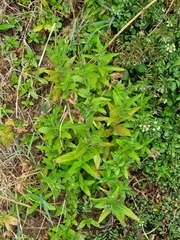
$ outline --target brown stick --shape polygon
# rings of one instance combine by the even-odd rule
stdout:
[[[27,204],[14,200],[3,196],[0,196],[0,199],[6,200],[6,201],[14,203],[25,207],[30,208],[31,206]]]
[[[113,38],[109,43],[108,46],[112,44],[112,43],[122,32],[136,20],[140,15],[152,5],[158,0],[154,0],[151,2],[146,6],[138,13],[121,29]]]
[[[0,199],[2,199],[12,203],[16,203],[15,204],[23,206],[27,208],[31,208],[31,206],[27,204],[14,200],[3,196],[0,196]],[[45,214],[45,212],[39,209],[37,209],[35,210],[41,213]]]

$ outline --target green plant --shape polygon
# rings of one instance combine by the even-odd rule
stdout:
[[[6,64],[0,65],[0,73],[3,77],[1,88],[3,93],[0,115],[5,123],[0,123],[0,141],[8,150],[8,143],[15,144],[11,149],[17,149],[12,154],[10,160],[16,159],[16,163],[10,171],[14,176],[7,176],[8,185],[15,186],[8,183],[12,178],[17,181],[28,174],[28,186],[25,178],[26,189],[18,192],[12,187],[8,192],[16,201],[5,215],[1,214],[1,232],[5,229],[5,222],[11,221],[15,211],[19,212],[18,219],[28,219],[40,212],[44,219],[51,223],[48,233],[50,239],[122,239],[132,240],[157,238],[162,239],[177,240],[179,236],[179,194],[179,139],[179,111],[180,107],[179,86],[179,67],[180,63],[179,54],[179,1],[158,1],[145,11],[109,46],[110,39],[146,5],[147,1],[107,0],[63,1],[45,0],[39,1],[19,0],[1,8],[6,10],[0,14],[0,30],[3,34],[0,46],[1,54],[0,59]],[[27,172],[19,175],[19,166],[17,159],[22,154],[28,161],[28,167],[33,162]],[[23,233],[23,225],[17,225],[16,239],[30,238]],[[4,98],[10,94],[17,102],[13,105]],[[47,50],[48,65],[44,65],[47,56],[43,53],[40,60],[41,50]],[[13,114],[15,106],[17,121],[8,120]],[[11,167],[5,163],[2,172]],[[34,168],[38,169],[38,174],[34,175]],[[28,108],[28,116],[24,115]],[[37,115],[33,121],[35,110]],[[24,211],[25,205],[29,210]]]
[[[18,36],[11,37],[5,36],[4,38],[7,44],[7,46],[8,44],[10,49],[10,46],[17,48],[19,47]]]
[[[1,120],[4,116],[8,116],[8,114],[12,114],[14,111],[11,109],[7,108],[7,105],[5,104],[3,104],[0,109],[0,118]]]
[[[112,66],[109,63],[116,54],[106,54],[107,46],[103,46],[97,38],[97,48],[93,51],[97,52],[97,56],[91,55],[82,55],[83,63],[80,67],[75,58],[69,58],[67,54],[67,45],[62,39],[56,48],[48,50],[51,60],[54,65],[54,70],[41,70],[46,74],[45,78],[54,84],[52,94],[52,98],[55,103],[50,114],[46,114],[49,109],[43,108],[45,116],[41,117],[35,117],[38,121],[36,127],[43,136],[44,145],[37,147],[45,152],[42,183],[41,194],[49,190],[55,200],[59,195],[59,191],[65,194],[65,204],[56,207],[56,216],[62,215],[64,220],[59,226],[52,228],[49,234],[52,237],[56,232],[56,238],[61,236],[65,239],[76,234],[72,227],[73,225],[77,225],[77,230],[82,229],[86,224],[89,228],[92,225],[99,226],[100,223],[111,214],[115,215],[122,225],[125,225],[125,215],[139,221],[139,219],[130,209],[125,206],[125,200],[127,195],[134,195],[133,191],[128,186],[128,170],[130,165],[140,161],[137,152],[142,149],[148,152],[146,144],[142,145],[138,143],[139,132],[132,134],[128,126],[128,122],[134,121],[134,115],[140,108],[136,103],[142,95],[135,95],[130,97],[136,87],[129,86],[126,89],[120,80],[113,83],[109,73],[121,71],[124,69]],[[94,218],[94,216],[87,218],[84,214],[84,218],[78,224],[76,219],[79,214],[79,202],[86,204],[83,199],[87,199],[92,206],[91,208],[99,208],[104,209],[100,215],[98,223]],[[90,197],[96,193],[99,197],[94,198]],[[86,63],[86,59],[90,59],[90,62]],[[82,198],[81,195],[88,196]]]
[[[3,124],[2,122],[0,125],[0,140],[2,144],[6,147],[13,141],[14,137],[13,129],[14,123],[13,119],[9,119]]]
[[[17,226],[19,224],[17,219],[15,217],[11,216],[4,212],[3,211],[0,215],[0,225],[5,225],[5,226],[7,230],[7,231],[11,231],[12,230],[12,226]]]
[[[106,240],[110,239],[115,240],[123,236],[118,232],[118,230],[116,229],[106,229],[108,228],[104,229],[103,230],[100,234],[99,231],[95,232],[97,233],[92,236],[90,236],[90,238],[87,235],[87,239],[90,239],[93,237],[94,240],[102,240],[102,239]]]
[[[30,32],[28,35],[29,39],[28,37],[28,43],[33,43],[31,42],[39,43],[43,44],[45,41],[45,37],[41,36],[38,32]]]
[[[9,14],[7,17],[7,23],[1,23],[0,27],[0,31],[4,31],[3,32],[13,28],[15,28],[19,31],[22,31],[22,26],[18,23],[22,20],[20,18],[16,18],[15,19],[14,14]]]

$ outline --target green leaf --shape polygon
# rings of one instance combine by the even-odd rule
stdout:
[[[84,185],[85,184],[80,184],[80,186],[83,192],[89,197],[91,196],[90,190],[89,190],[88,186]]]
[[[106,66],[104,67],[107,73],[108,72],[113,71],[120,72],[124,71],[124,69],[119,67],[111,66]]]
[[[86,163],[82,165],[82,168],[93,177],[98,179],[99,178],[96,172],[94,172],[90,166]]]
[[[39,203],[34,203],[27,211],[27,213],[28,215],[35,211],[38,207],[39,205]]]
[[[46,0],[41,0],[42,5],[46,7],[50,7],[49,6]]]
[[[97,68],[96,64],[91,64],[89,63],[85,65],[84,68],[85,73],[88,74],[94,72],[96,72],[98,68]],[[86,75],[86,77],[87,77],[87,76]]]
[[[102,77],[104,77],[107,72],[106,69],[106,67],[104,67],[100,66],[99,68],[98,66],[98,69]],[[105,83],[107,81],[106,77],[105,79]]]
[[[110,103],[108,103],[109,110],[110,112],[110,116],[107,122],[107,126],[108,126],[112,123],[119,123],[119,111],[117,111],[117,109]]]
[[[43,29],[43,25],[42,24],[37,26],[33,29],[33,32],[39,32]]]
[[[101,158],[99,154],[98,154],[93,157],[93,158],[95,165],[96,169],[100,169],[99,168],[101,162]]]
[[[47,203],[47,209],[53,211],[57,209],[51,204]]]
[[[119,55],[119,53],[107,53],[109,54],[105,54],[103,57],[103,65],[106,64],[108,64],[114,57]],[[110,65],[109,67],[111,67]],[[121,68],[117,68],[119,69]],[[112,71],[111,69],[110,71]],[[118,71],[120,70],[116,70]]]
[[[98,223],[100,223],[113,211],[109,208],[107,208],[103,210],[99,218]]]
[[[112,212],[116,217],[119,221],[122,226],[125,226],[124,218],[124,214],[118,209],[117,210],[114,206],[114,208],[112,208]]]
[[[81,166],[81,163],[79,162],[74,162],[70,169],[69,169],[68,173],[72,175],[77,172],[78,168],[82,167]]]
[[[100,209],[105,207],[106,205],[107,198],[97,198],[99,199],[92,198],[92,199],[96,204],[95,203],[95,208],[100,208]]]
[[[137,66],[136,69],[138,72],[143,73],[147,73],[148,71],[148,70],[145,64],[141,64]]]
[[[92,159],[93,159],[93,158],[98,152],[98,150],[93,147],[89,147],[86,153],[87,154],[82,155],[84,156],[82,157],[84,162],[86,162]]]
[[[4,24],[0,25],[0,31],[6,31],[10,29],[14,28],[14,25],[6,23],[7,24]]]
[[[16,48],[20,47],[19,46],[18,36],[17,38],[17,36],[13,37],[11,37],[5,36],[4,39],[5,39],[7,43]]]
[[[130,151],[129,150],[128,155],[139,163],[140,162],[140,158],[139,157],[135,151]]]
[[[90,94],[88,90],[83,88],[80,88],[78,91],[78,95],[84,98],[86,98],[90,97]]]
[[[124,127],[123,125],[119,124],[115,126],[113,132],[114,135],[127,136],[131,136],[131,134],[130,130]]]
[[[77,159],[76,153],[75,149],[74,151],[67,153],[61,156],[54,160],[54,163],[64,163]]]
[[[121,170],[125,178],[128,179],[129,178],[128,173],[128,166],[124,165],[126,166],[122,166]]]
[[[92,225],[96,227],[99,227],[99,223],[93,219],[92,218],[91,223]]]
[[[121,213],[137,221],[141,220],[128,208],[124,205],[119,203],[118,202],[115,206],[115,208],[113,205],[113,210],[117,210],[116,214],[117,212],[118,216],[120,212]]]
[[[92,180],[83,180],[84,184],[85,185],[90,186],[96,181]]]
[[[132,116],[142,107],[135,107],[133,108],[129,111],[128,112],[129,115]]]
[[[83,57],[88,58],[93,60],[98,61],[98,57],[97,56],[85,54],[84,56],[83,54]],[[88,64],[85,66],[89,67],[90,66],[94,66],[94,67],[97,65],[92,64]],[[96,68],[97,68],[98,67],[96,67]]]
[[[47,30],[51,31],[53,29],[53,25],[47,24],[45,26],[44,24],[44,29]]]
[[[86,224],[85,220],[82,220],[78,225],[77,230],[79,230],[83,228]]]
[[[46,134],[52,130],[52,128],[48,127],[41,127],[41,129],[40,127],[38,131],[41,133]]]
[[[84,142],[80,142],[76,149],[76,150],[73,151],[65,154],[61,156],[54,160],[54,163],[65,163],[76,159],[82,156],[84,156],[82,155],[86,152],[87,148],[87,144]]]
[[[87,131],[86,126],[85,124],[75,124],[69,121],[65,123],[63,123],[63,128],[62,126],[63,131],[65,129],[73,129],[82,135],[82,136],[86,136],[86,129]]]
[[[71,139],[72,137],[69,133],[69,132],[63,130],[61,134],[61,138],[64,139],[64,138]]]

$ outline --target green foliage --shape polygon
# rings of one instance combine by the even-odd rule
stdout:
[[[13,110],[8,108],[6,104],[3,104],[0,109],[0,118],[3,118],[4,116],[8,116],[8,114],[12,114],[13,112]]]
[[[113,239],[124,238],[128,240],[137,239],[145,239],[145,231],[150,239],[154,237],[155,232],[158,238],[176,240],[179,236],[179,210],[178,206],[179,200],[178,192],[179,188],[179,155],[180,149],[179,138],[179,111],[180,107],[179,86],[180,63],[179,52],[180,39],[179,28],[179,2],[174,0],[169,9],[168,1],[157,1],[124,31],[112,45],[108,46],[110,39],[146,5],[147,1],[142,0],[138,2],[134,0],[112,1],[105,0],[99,1],[64,1],[44,0],[40,1],[18,0],[18,6],[21,6],[24,18],[17,17],[14,13],[7,15],[0,13],[0,31],[3,37],[0,47],[2,57],[7,56],[11,50],[8,62],[13,64],[12,81],[8,86],[14,87],[19,99],[18,103],[29,109],[41,98],[42,115],[38,111],[34,128],[38,133],[25,133],[20,140],[20,145],[27,148],[26,156],[31,158],[41,171],[37,176],[41,186],[36,188],[30,184],[21,196],[17,195],[18,200],[30,204],[27,214],[31,214],[37,211],[42,211],[52,226],[48,232],[50,239]],[[15,123],[9,120],[0,124],[0,141],[6,147],[14,140],[14,127],[29,125],[20,121]],[[48,54],[48,66],[39,67],[41,48],[36,52],[32,48],[36,46],[44,48],[44,43]],[[38,144],[37,148],[44,153],[42,161],[37,163],[31,152],[32,146]],[[0,118],[9,118],[9,114],[14,114],[7,103],[1,105]],[[25,20],[28,20],[27,37],[26,45],[22,39],[22,28]],[[0,218],[1,224],[9,227],[12,217],[1,214]],[[28,9],[34,9],[35,20],[31,26],[31,16]],[[116,230],[112,220],[117,221],[123,226]],[[138,192],[135,198],[131,186]],[[42,94],[47,86],[48,96]],[[23,208],[19,205],[18,211],[23,213]],[[10,35],[12,29],[18,34]],[[131,218],[126,227],[127,217]],[[47,101],[43,103],[45,96]]]
[[[13,140],[14,138],[13,127],[14,123],[13,119],[9,119],[4,123],[6,124],[1,123],[0,126],[0,140],[3,145],[3,146],[7,147]]]
[[[97,38],[97,55],[81,55],[85,62],[81,66],[77,63],[75,57],[71,58],[67,57],[67,44],[60,40],[59,44],[53,50],[49,49],[50,54],[50,58],[54,65],[55,70],[43,70],[47,74],[46,79],[54,84],[54,88],[52,94],[53,101],[60,99],[61,104],[54,104],[53,111],[49,114],[45,114],[48,109],[44,109],[45,117],[35,117],[40,122],[35,126],[42,135],[45,144],[37,147],[44,151],[46,156],[43,161],[46,164],[43,171],[45,175],[42,180],[43,186],[41,193],[50,188],[54,198],[58,198],[58,190],[65,192],[66,198],[66,206],[57,207],[56,215],[64,214],[64,224],[51,230],[56,232],[58,237],[62,236],[66,239],[75,233],[72,229],[72,224],[78,224],[77,230],[83,228],[86,224],[88,228],[92,225],[97,226],[111,213],[115,215],[121,224],[125,225],[125,215],[138,221],[139,219],[131,210],[124,205],[126,195],[134,194],[128,186],[128,168],[134,162],[140,162],[137,152],[143,147],[137,141],[138,132],[132,135],[130,130],[124,124],[134,120],[134,115],[140,108],[136,103],[142,95],[128,96],[133,90],[130,86],[127,90],[120,81],[115,84],[111,83],[110,73],[114,71],[122,71],[123,69],[109,65],[109,63],[116,54],[106,54],[107,46],[103,46]],[[90,203],[94,201],[95,207],[104,209],[99,218],[99,223],[92,218],[87,218],[84,214],[84,218],[80,223],[76,223],[76,216],[78,216],[78,199],[82,192],[89,198]],[[95,192],[101,194],[100,198],[90,198]],[[91,60],[91,63],[85,63],[87,58]],[[74,211],[69,209],[73,203]],[[107,189],[102,186],[108,185]]]
[[[103,229],[102,233],[100,233],[97,231],[95,235],[94,233],[94,235],[89,237],[88,235],[87,238],[88,239],[92,239],[93,236],[93,239],[96,240],[107,240],[109,239],[116,240],[121,237],[122,237],[122,236],[117,229],[112,229],[112,230],[105,228],[107,229]]]
[[[7,23],[1,23],[0,28],[0,33],[1,31],[3,32],[13,28],[15,28],[20,31],[22,31],[22,28],[19,24],[19,23],[21,19],[20,18],[16,18],[15,19],[14,14],[9,14],[11,15],[8,15],[6,22]],[[1,17],[1,22],[3,22],[2,19],[4,18],[4,20],[5,20],[4,16],[2,14]]]

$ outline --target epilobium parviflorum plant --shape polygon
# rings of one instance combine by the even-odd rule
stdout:
[[[141,239],[178,239],[179,230],[178,221],[179,213],[178,202],[179,176],[178,172],[180,147],[179,142],[179,111],[180,107],[179,88],[179,38],[179,1],[173,1],[126,1],[108,1],[104,0],[98,1],[56,1],[52,0],[34,1],[25,0],[9,1],[4,0],[0,17],[0,30],[2,40],[0,46],[1,102],[0,115],[1,119],[0,140],[5,158],[1,179],[0,199],[9,203],[6,211],[2,210],[4,219],[11,215],[11,221],[1,221],[0,231],[3,231],[4,240],[8,238],[11,224],[17,226],[17,237],[31,239],[25,224],[38,216],[41,220],[36,238],[40,238],[44,224],[48,228],[42,238],[57,239],[110,239],[124,238],[128,240]],[[114,37],[130,20],[131,22],[118,36]],[[133,22],[131,20],[138,12],[142,12]],[[142,8],[152,3],[151,7],[145,10]],[[3,188],[8,183],[11,188]],[[21,218],[26,222],[21,224]]]
[[[68,57],[67,50],[67,44],[62,40],[60,40],[58,46],[48,50],[50,53],[50,58],[54,66],[54,70],[45,70],[45,77],[48,81],[53,83],[52,96],[52,107],[51,111],[44,105],[44,116],[35,118],[39,121],[36,125],[38,132],[42,134],[44,143],[42,146],[37,147],[46,153],[42,161],[44,162],[41,195],[45,192],[50,191],[55,203],[59,196],[64,196],[62,204],[56,204],[55,216],[61,216],[62,220],[59,225],[52,228],[49,233],[52,239],[56,239],[61,236],[64,239],[74,236],[85,227],[91,228],[92,225],[98,228],[103,221],[107,221],[110,216],[115,216],[124,227],[125,225],[125,217],[127,216],[139,222],[139,217],[134,214],[125,204],[126,196],[135,194],[128,185],[129,173],[129,166],[141,162],[137,152],[141,149],[148,152],[148,148],[137,141],[139,132],[132,133],[128,126],[128,122],[134,121],[134,116],[140,108],[137,103],[141,95],[130,96],[133,91],[132,87],[125,87],[122,83],[121,79],[113,79],[113,72],[120,76],[120,74],[124,69],[110,65],[112,58],[118,54],[106,53],[107,45],[103,46],[97,37],[97,54],[87,55],[82,55],[83,62],[79,65],[75,58]],[[83,214],[83,218],[79,217],[88,200],[90,206],[89,215]]]

